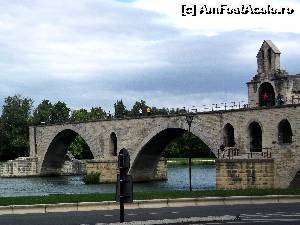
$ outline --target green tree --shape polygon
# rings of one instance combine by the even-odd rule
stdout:
[[[100,107],[93,107],[90,112],[89,115],[89,116],[91,120],[104,119],[106,118],[106,112]]]
[[[22,156],[29,156],[29,150],[28,139],[29,133],[28,128],[33,101],[28,98],[24,98],[19,95],[14,95],[16,96],[10,97],[10,96],[5,99],[5,103],[3,107],[1,118],[1,139],[0,154],[1,160],[5,160],[12,159]]]
[[[207,145],[200,139],[196,136],[192,134],[191,133],[190,137],[188,132],[185,133],[174,140],[168,145],[164,152],[164,156],[168,158],[184,158],[189,156],[190,153],[192,157],[213,157],[213,155],[211,155],[211,152]]]
[[[169,110],[166,108],[160,108],[152,107],[152,114],[155,115],[168,115],[169,114]]]
[[[32,120],[33,124],[37,125],[41,123],[41,122],[50,123],[51,121],[51,114],[53,106],[49,100],[44,99],[37,107],[34,111]]]
[[[93,159],[93,155],[91,152],[89,147],[83,138],[79,135],[77,135],[70,145],[68,149],[68,151],[70,151],[75,158],[80,160],[83,159]]]
[[[77,110],[73,110],[71,114],[70,121],[75,122],[81,122],[89,120],[89,114],[87,110],[85,109],[81,109]]]
[[[118,102],[114,103],[115,115],[116,118],[122,118],[127,115],[127,111],[125,105],[123,103],[122,98],[121,100],[117,100],[117,101]]]
[[[9,154],[9,144],[7,140],[6,135],[4,124],[2,121],[2,119],[0,116],[0,161],[4,161],[10,159]]]
[[[54,104],[52,108],[50,117],[51,123],[63,123],[68,121],[69,120],[70,108],[67,107],[66,103],[59,101],[58,102]]]
[[[146,102],[143,100],[139,101],[136,101],[133,106],[131,110],[130,111],[130,116],[137,117],[135,116],[139,116],[139,110],[142,109],[143,113],[143,115],[146,111],[146,109],[150,106],[147,106]]]

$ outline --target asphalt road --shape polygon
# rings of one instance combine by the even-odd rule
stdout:
[[[170,219],[194,217],[220,216],[229,215],[235,216],[240,214],[240,220],[237,221],[221,222],[216,221],[207,223],[193,223],[196,224],[208,224],[212,225],[221,224],[264,224],[281,225],[285,224],[292,225],[300,225],[300,203],[291,203],[287,204],[280,204],[244,205],[222,206],[207,206],[185,207],[174,208],[144,209],[137,209],[125,210],[126,216],[124,221],[136,221],[155,220]],[[94,225],[97,223],[107,223],[118,222],[119,218],[119,210],[109,210],[105,211],[74,212],[60,213],[35,214],[17,215],[0,215],[0,225],[83,225]]]

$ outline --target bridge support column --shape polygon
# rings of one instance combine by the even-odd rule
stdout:
[[[117,159],[115,156],[114,158],[97,160],[90,160],[86,162],[86,170],[87,174],[95,173],[99,173],[100,175],[100,183],[116,183],[117,171],[118,173]],[[150,175],[147,171],[138,171],[139,176],[135,179],[133,177],[134,181],[146,181],[163,180],[167,180],[167,165],[166,161],[163,157],[162,159],[160,159],[154,171],[153,172],[152,170]]]
[[[261,189],[270,188],[274,188],[274,159],[216,159],[216,185],[217,189],[241,189],[252,188]]]
[[[117,158],[112,158],[114,159],[106,159],[94,160],[90,160],[86,162],[86,170],[87,174],[95,173],[99,173],[100,175],[100,183],[115,183],[117,178],[117,173],[118,169],[117,164]]]

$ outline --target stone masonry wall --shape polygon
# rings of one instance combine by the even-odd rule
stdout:
[[[165,158],[161,158],[159,161],[157,166],[154,172],[154,176],[153,180],[167,180],[167,160]]]
[[[90,160],[86,162],[86,170],[87,174],[96,173],[100,173],[100,183],[115,183],[116,181],[118,171],[117,158],[116,156],[114,159],[96,160]],[[153,180],[166,180],[167,178],[167,164],[166,159],[162,158],[159,161],[157,166],[154,172]]]
[[[274,161],[271,159],[220,159],[216,161],[216,185],[217,189],[237,189],[256,188],[261,189],[274,187]]]
[[[33,176],[37,176],[37,158],[33,157],[21,157],[14,160],[10,160],[6,162],[1,162],[0,165],[0,177],[20,177]]]
[[[95,160],[90,160],[86,162],[86,168],[87,174],[96,173],[100,173],[100,183],[114,183],[116,182],[117,172],[118,171],[117,164],[117,158],[115,159]]]
[[[1,162],[0,165],[0,177],[19,177],[36,176],[40,175],[37,172],[37,161],[38,159],[34,157],[21,157],[14,160],[10,160],[6,162]],[[86,173],[86,168],[85,161],[75,160],[73,161],[65,161],[61,170],[61,174],[59,175],[81,175]]]
[[[86,166],[85,161],[79,160],[73,160],[71,161],[65,161],[62,168],[61,167],[61,171],[60,175],[81,175],[86,173]]]
[[[299,134],[300,126],[300,109],[299,105],[294,105],[294,106],[254,109],[236,112],[235,111],[229,112],[223,114],[223,128],[226,123],[230,123],[234,128],[236,147],[240,148],[240,153],[245,154],[250,153],[250,141],[248,128],[250,123],[254,121],[259,123],[262,129],[262,148],[269,148],[269,152],[271,153],[271,157],[274,161],[274,188],[287,188],[300,168],[300,138]],[[280,144],[278,140],[278,125],[283,119],[287,119],[291,125],[292,132],[293,134],[292,143],[288,144]],[[247,155],[244,156],[247,160]]]

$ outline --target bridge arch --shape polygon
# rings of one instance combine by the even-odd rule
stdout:
[[[59,131],[51,141],[43,158],[43,161],[41,167],[41,175],[59,175],[62,167],[65,160],[65,157],[67,153],[68,148],[77,135],[79,135],[86,141],[83,136],[79,134],[79,133],[72,129],[66,129]],[[90,151],[94,158],[94,155],[90,148]],[[86,142],[88,146],[90,145]]]
[[[250,152],[261,152],[262,150],[262,136],[263,132],[262,127],[260,123],[256,121],[253,121],[249,123],[247,128],[248,130],[248,136],[249,146]]]
[[[170,142],[178,137],[183,134],[187,132],[187,127],[170,126],[165,127],[160,127],[145,138],[139,146],[136,154],[132,155],[131,161],[132,165],[129,171],[135,181],[151,180],[153,178],[153,174],[159,160],[163,151]],[[217,150],[213,146],[217,145],[206,139],[204,135],[197,133],[197,129],[191,129],[191,133],[192,133],[199,138],[210,148],[212,152],[216,155],[213,149]]]
[[[235,143],[235,139],[234,128],[230,123],[228,123],[224,126],[223,131],[223,141],[225,146],[228,147],[234,147]]]
[[[265,82],[260,85],[258,95],[259,93],[259,106],[274,106],[275,104],[275,93],[274,88],[272,84],[268,82]]]
[[[118,152],[118,143],[117,136],[115,132],[112,132],[110,135],[110,154],[113,156],[117,156]]]
[[[298,165],[298,170],[296,170],[296,172],[293,177],[290,183],[289,184],[289,188],[299,188],[300,186],[300,169]]]
[[[281,144],[291,144],[292,142],[293,134],[290,122],[286,119],[284,119],[280,121],[278,125],[278,143]]]

